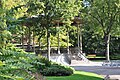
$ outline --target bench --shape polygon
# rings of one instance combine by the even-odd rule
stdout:
[[[91,57],[95,58],[96,56],[96,54],[88,54],[90,55],[86,55],[91,58]]]

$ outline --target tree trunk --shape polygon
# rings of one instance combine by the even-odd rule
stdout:
[[[79,32],[79,26],[77,26],[77,32],[78,44],[77,42],[78,46],[79,49],[80,46],[79,44],[80,42],[79,38],[80,39],[79,35],[80,37]]]
[[[24,49],[24,36],[22,32],[22,49]]]
[[[41,41],[39,39],[39,50],[41,50]]]
[[[47,48],[48,52],[47,57],[50,62],[50,33],[48,29],[47,30]]]
[[[69,29],[67,27],[67,52],[69,55]]]
[[[27,50],[30,51],[31,45],[30,47],[31,41],[31,34],[30,30],[31,30],[29,26],[28,29],[28,41],[29,39],[28,43]]]
[[[82,53],[82,34],[81,25],[80,28],[80,53]]]
[[[106,35],[105,36],[105,47],[106,59],[108,61],[110,61],[109,53],[109,49],[110,39],[110,34]]]
[[[58,54],[60,54],[60,41],[59,30],[58,31]],[[58,24],[58,29],[59,27],[59,22]]]
[[[22,31],[22,49],[24,49],[24,35]],[[23,32],[23,28],[22,26],[22,30]]]
[[[82,53],[82,35],[81,26],[78,25],[77,27],[78,35],[78,48],[80,49],[80,53]]]
[[[33,50],[35,53],[35,35],[33,30]]]

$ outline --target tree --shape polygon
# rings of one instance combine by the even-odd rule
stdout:
[[[14,25],[16,25],[20,27],[16,30],[17,32],[18,34],[19,32],[19,36],[23,37],[19,40],[23,40],[21,41],[22,43],[22,48],[24,45],[24,35],[28,41],[27,40],[28,46],[28,52],[30,49],[30,45],[32,41],[31,41],[33,36],[33,44],[34,44],[34,39],[35,33],[34,36],[31,35],[33,35],[34,31],[35,28],[33,27],[39,27],[37,26],[36,26],[38,21],[37,22],[35,21],[39,19],[34,18],[43,11],[42,9],[44,8],[44,4],[41,2],[37,0],[27,0],[22,2],[24,2],[24,4],[20,4],[11,9],[11,12],[15,14],[15,18],[16,20],[12,22],[12,26],[14,26],[13,28],[16,29],[14,28],[18,28]],[[25,34],[27,33],[28,31],[27,38]],[[21,14],[23,15],[20,15]]]
[[[109,58],[109,50],[110,36],[114,34],[117,35],[119,35],[118,31],[119,32],[120,30],[120,14],[119,16],[120,12],[120,4],[119,6],[120,0],[100,0],[102,1],[93,0],[95,1],[91,0],[86,0],[90,3],[89,4],[87,8],[88,12],[87,10],[87,16],[89,16],[89,21],[90,19],[93,25],[94,23],[94,27],[91,28],[93,28],[97,31],[100,32],[98,31],[102,31],[104,38],[105,44],[105,48],[106,58],[109,62],[110,59]]]
[[[54,26],[54,21],[60,20],[58,21],[66,24],[65,25],[69,26],[70,25],[72,21],[70,20],[74,19],[75,16],[77,16],[81,7],[80,5],[80,1],[76,0],[71,0],[73,1],[67,0],[63,0],[65,1],[59,0],[45,0],[43,1],[45,8],[44,10],[43,13],[44,11],[43,15],[40,16],[44,18],[40,18],[44,20],[41,21],[41,25],[42,23],[44,27],[45,26],[47,30],[47,41],[48,45],[47,43],[48,47],[48,59],[50,59],[50,32],[49,28],[53,26]]]
[[[25,11],[26,13],[27,8],[24,7],[26,6],[22,6],[25,4],[24,0],[23,1],[21,0],[1,0],[0,3],[0,10],[1,8],[0,12],[1,10],[0,17],[1,21],[0,22],[1,26],[0,24],[0,31],[1,35],[0,36],[1,44],[3,44],[3,47],[2,48],[7,44],[11,36],[12,37],[11,35],[10,37],[11,33],[16,33],[21,32],[17,30],[18,26],[16,23],[12,23],[14,22],[20,17],[24,16]]]

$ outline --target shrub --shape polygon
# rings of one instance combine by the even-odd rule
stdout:
[[[14,51],[17,52],[26,53],[28,52],[26,52],[22,49],[15,47],[16,46],[12,44],[8,44],[6,48],[8,50]]]
[[[61,64],[57,64],[50,61],[46,58],[41,56],[35,56],[35,54],[30,54],[22,51],[18,51],[18,52],[14,50],[9,50],[4,49],[0,50],[0,69],[1,67],[0,72],[0,79],[5,80],[17,80],[19,79],[24,80],[28,79],[26,80],[36,80],[34,79],[39,77],[35,77],[34,74],[35,73],[37,73],[37,75],[41,73],[41,74],[45,76],[67,76],[73,74],[73,69],[69,67],[60,65]],[[38,73],[39,71],[40,73]]]
[[[44,65],[39,64],[35,64],[35,67],[37,70],[38,71],[43,75],[46,76],[68,76],[73,74],[74,69],[72,69],[72,68],[68,66],[64,66],[60,64],[55,63],[50,61],[46,58],[40,55],[39,55],[37,59],[37,63],[38,62],[44,63]]]
[[[41,74],[43,74],[45,76],[68,76],[73,74],[74,69],[71,68],[71,67],[59,65],[60,64],[53,64],[49,67],[47,67],[41,71],[40,70]]]
[[[43,65],[43,63],[38,62],[37,59],[38,59],[35,55],[26,53],[18,52],[10,50],[3,49],[1,50],[0,51],[0,79],[3,80],[35,80],[35,78],[36,78],[34,74],[36,71],[36,70],[35,66],[38,65]]]
[[[45,64],[45,66],[49,67],[50,65],[51,67],[51,63],[53,63],[46,58],[40,55],[38,57],[39,61]]]
[[[110,54],[110,59],[115,60],[120,60],[120,54],[112,54],[111,56]]]
[[[37,70],[38,71],[43,75],[46,76],[68,76],[73,74],[74,69],[72,69],[72,68],[68,66],[64,66],[60,64],[54,63],[50,61],[46,58],[40,55],[39,55],[37,59],[37,63],[38,62],[44,63],[44,65],[38,64],[35,65],[35,67]]]

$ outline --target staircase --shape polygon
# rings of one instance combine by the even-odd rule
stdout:
[[[82,63],[89,63],[90,62],[83,53],[80,53],[80,50],[78,48],[74,48],[70,50],[70,54],[65,53],[59,54],[57,54],[51,55],[51,61],[55,62],[66,65],[76,65],[77,64],[78,65]]]
[[[80,53],[80,49],[78,48],[74,48],[76,49],[71,49],[71,56],[72,54],[71,59],[71,65],[78,65],[82,63],[82,64],[85,63],[85,64],[90,62],[86,57],[84,53]]]
[[[73,59],[80,60],[87,62],[90,61],[86,58],[85,53],[79,53],[81,52],[79,48],[74,48],[70,50],[71,54],[73,58]]]
[[[57,54],[53,56],[51,56],[50,60],[54,62],[55,62],[65,65],[69,65],[69,62],[66,57],[65,54]]]

